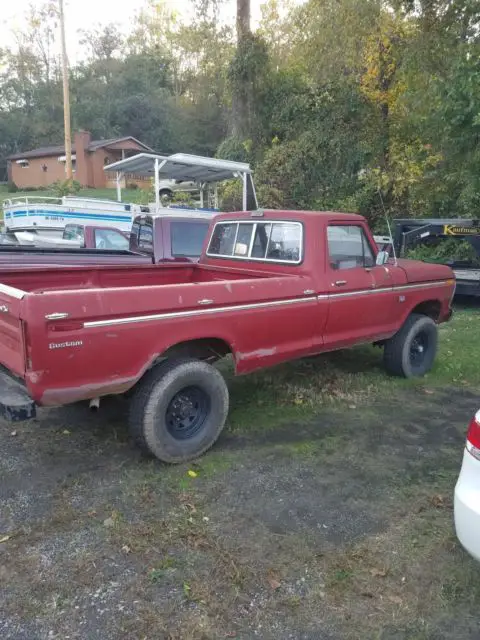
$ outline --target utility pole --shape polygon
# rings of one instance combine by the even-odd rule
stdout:
[[[69,86],[68,67],[66,44],[64,10],[64,0],[59,0],[59,10],[61,37],[62,55],[63,94],[64,108],[64,130],[65,150],[66,164],[65,162],[66,178],[69,182],[73,182],[71,143],[71,129],[70,106]]]

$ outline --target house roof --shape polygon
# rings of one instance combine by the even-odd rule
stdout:
[[[56,145],[54,146],[46,146],[27,151],[14,154],[7,157],[8,160],[27,159],[41,157],[48,157],[65,154],[65,145]],[[124,137],[99,140],[92,140],[88,146],[88,151],[94,151],[100,148],[109,146],[113,144],[117,144],[126,141],[133,141],[148,151],[153,151],[150,147],[132,136],[124,136]],[[71,145],[72,154],[76,152],[75,144]]]

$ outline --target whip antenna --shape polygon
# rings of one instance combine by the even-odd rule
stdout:
[[[391,242],[395,266],[397,266],[397,259],[394,241],[389,220],[381,192],[381,191],[378,187],[378,192],[387,225],[390,238]]]

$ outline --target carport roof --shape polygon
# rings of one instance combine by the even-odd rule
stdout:
[[[251,174],[250,166],[244,163],[180,153],[167,156],[145,153],[141,153],[131,157],[105,166],[104,171],[134,174],[144,176],[155,175],[155,167],[158,162],[158,177],[184,181],[191,181],[201,183],[218,182],[223,180],[237,177],[241,174]]]

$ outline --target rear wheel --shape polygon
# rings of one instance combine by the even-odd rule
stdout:
[[[132,398],[130,408],[130,431],[137,445],[164,462],[177,463],[198,457],[214,444],[224,426],[228,412],[229,400],[227,386],[221,374],[212,366],[202,361],[188,358],[164,362],[150,371],[139,384]]]
[[[411,314],[402,327],[393,337],[385,342],[384,355],[384,363],[387,370],[391,374],[408,378],[423,376],[431,369],[436,355],[438,343],[438,336],[437,325],[430,317],[419,314]]]

